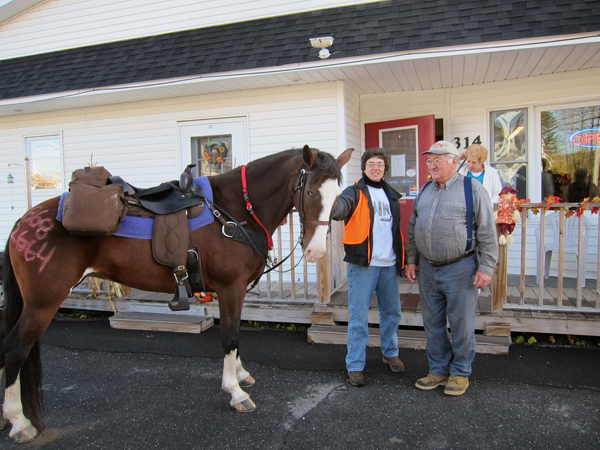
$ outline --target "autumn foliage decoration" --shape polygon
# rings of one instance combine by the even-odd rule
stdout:
[[[494,213],[496,223],[499,235],[499,244],[502,245],[513,244],[513,238],[512,233],[520,217],[518,205],[519,203],[516,194],[518,192],[509,186],[505,186],[502,190],[499,197],[499,203],[498,207]]]

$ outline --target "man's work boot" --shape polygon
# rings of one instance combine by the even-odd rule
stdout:
[[[444,376],[429,374],[425,377],[421,378],[415,383],[415,387],[422,390],[430,390],[434,389],[439,386],[444,386],[447,384],[448,376]]]
[[[460,376],[449,376],[444,392],[445,394],[454,396],[458,396],[464,394],[469,385],[468,377]]]

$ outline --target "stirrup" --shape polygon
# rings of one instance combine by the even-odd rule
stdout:
[[[175,311],[185,311],[190,309],[188,292],[187,283],[188,278],[186,273],[185,277],[179,278],[174,274],[176,281],[176,291],[173,299],[169,302],[169,306],[170,310]]]

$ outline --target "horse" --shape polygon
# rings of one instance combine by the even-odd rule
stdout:
[[[60,197],[42,203],[28,211],[16,224],[7,242],[3,267],[4,308],[0,333],[4,340],[0,352],[0,386],[5,377],[5,394],[0,429],[12,426],[9,436],[19,443],[28,442],[36,438],[44,428],[42,417],[43,404],[42,375],[39,340],[71,290],[91,271],[107,279],[141,290],[174,293],[172,268],[156,263],[151,254],[151,242],[146,239],[133,239],[116,236],[77,236],[69,233],[56,218]],[[294,207],[298,210],[303,230],[302,247],[306,260],[313,262],[324,255],[330,215],[334,202],[341,192],[341,167],[349,161],[353,149],[346,150],[336,159],[328,153],[304,145],[304,149],[291,149],[247,163],[245,174],[246,184],[242,182],[242,168],[209,178],[213,194],[214,206],[219,206],[248,229],[269,238]],[[255,380],[243,367],[238,348],[239,330],[243,303],[249,284],[260,277],[267,261],[253,247],[228,238],[217,220],[190,233],[191,244],[199,249],[203,279],[208,291],[217,293],[220,316],[220,332],[224,355],[222,388],[231,395],[230,405],[237,412],[251,412],[257,406],[243,389],[254,384]],[[244,196],[251,198],[252,212],[247,206]]]

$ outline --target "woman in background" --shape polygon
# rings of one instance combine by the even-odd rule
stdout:
[[[473,144],[468,147],[465,152],[466,164],[462,166],[458,173],[476,179],[482,184],[490,196],[492,203],[499,203],[499,195],[502,188],[502,183],[497,169],[485,163],[488,157],[488,151],[484,146],[477,144]]]

